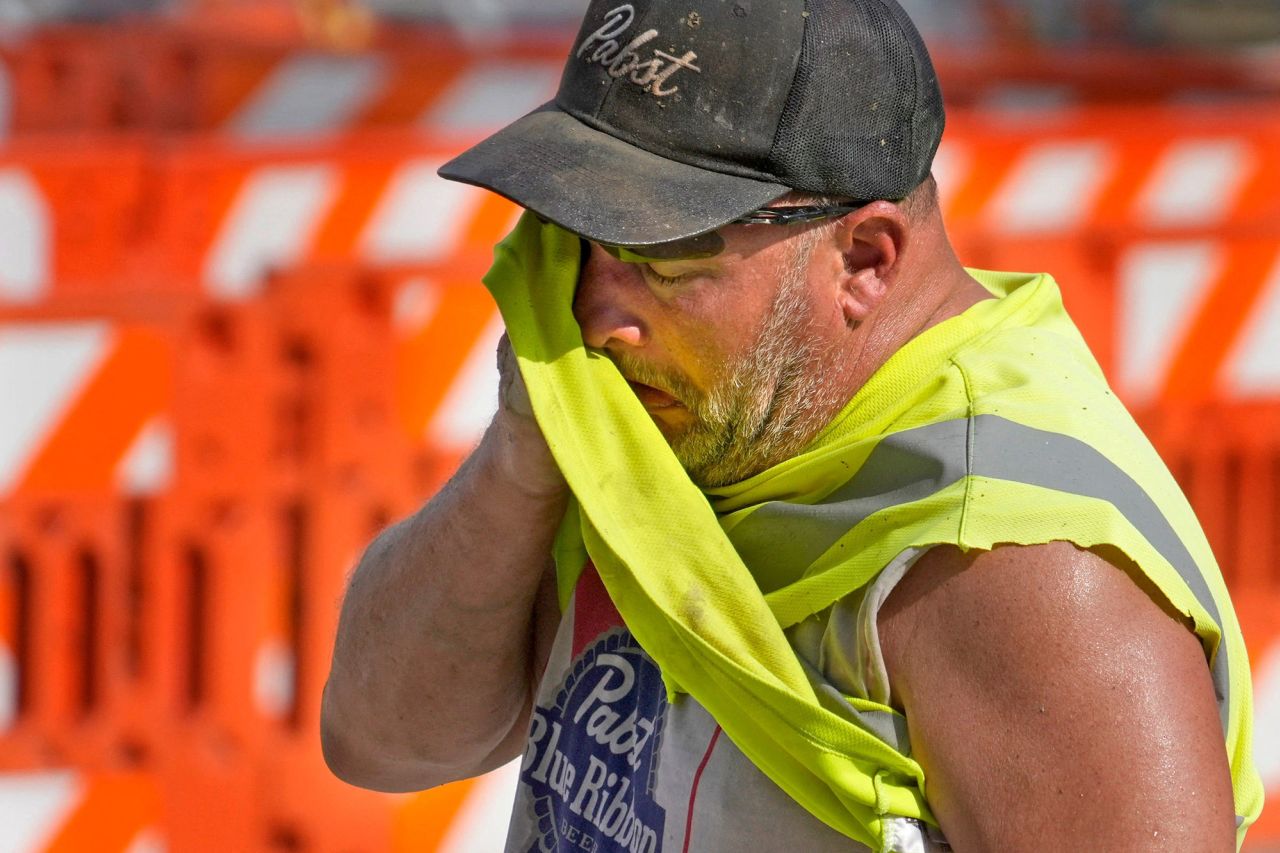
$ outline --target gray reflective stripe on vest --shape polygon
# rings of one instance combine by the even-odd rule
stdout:
[[[924,499],[964,477],[969,420],[952,420],[892,435],[879,442],[851,479],[815,505],[771,501],[763,505],[730,531],[729,537],[740,553],[767,554],[772,566],[760,568],[768,574],[778,572],[789,577],[797,577],[857,525],[870,516],[888,508]],[[778,529],[785,529],[787,536],[777,536]],[[774,527],[780,521],[785,527]]]
[[[891,435],[880,442],[850,480],[816,505],[776,502],[766,503],[731,530],[729,536],[741,552],[767,554],[773,566],[760,568],[767,574],[783,573],[795,578],[866,518],[880,511],[921,500],[962,479],[966,474],[1027,484],[1110,502],[1177,572],[1215,623],[1221,628],[1220,611],[1192,555],[1149,495],[1125,472],[1091,446],[1073,437],[1028,427],[994,415],[983,415],[968,419],[946,421]],[[1229,668],[1227,644],[1224,637],[1211,664],[1212,677],[1224,732],[1229,718]],[[786,529],[787,536],[777,536],[778,529]]]
[[[1112,504],[1164,558],[1175,569],[1218,628],[1222,629],[1222,622],[1219,609],[1194,558],[1152,498],[1132,478],[1093,447],[1073,437],[1027,427],[996,416],[980,416],[973,419],[973,475],[1019,482],[1106,501]],[[1223,635],[1212,664],[1212,678],[1224,733],[1229,721],[1229,676],[1228,643]]]

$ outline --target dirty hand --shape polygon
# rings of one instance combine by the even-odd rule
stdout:
[[[498,409],[491,431],[497,444],[496,450],[502,471],[512,479],[517,488],[529,494],[557,498],[567,490],[567,485],[555,462],[534,416],[531,401],[508,338],[505,333],[500,340],[497,351],[497,364],[500,375]]]

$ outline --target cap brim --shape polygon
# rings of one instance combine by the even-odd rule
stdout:
[[[589,126],[550,104],[520,119],[441,167],[441,177],[486,188],[581,236],[597,242],[623,246],[649,246],[706,233],[756,209],[790,190],[786,186],[701,169],[651,153]]]

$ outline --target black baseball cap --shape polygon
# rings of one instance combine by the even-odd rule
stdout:
[[[936,75],[922,38],[896,0],[593,0],[571,50],[556,98],[442,166],[440,176],[487,188],[590,240],[621,246],[649,246],[710,232],[793,190],[855,200],[903,199],[928,176],[946,120]]]

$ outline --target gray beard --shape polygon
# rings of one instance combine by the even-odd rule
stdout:
[[[816,435],[831,416],[824,402],[822,362],[813,345],[812,322],[808,314],[805,278],[814,241],[805,238],[780,272],[780,287],[759,334],[747,357],[734,366],[728,378],[704,397],[693,411],[699,422],[672,441],[672,448],[696,484],[703,487],[718,487],[740,482],[794,455]]]

